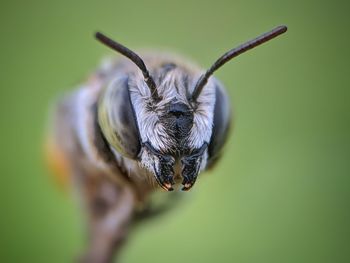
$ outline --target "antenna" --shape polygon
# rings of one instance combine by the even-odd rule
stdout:
[[[135,63],[137,67],[141,70],[144,77],[144,79],[151,92],[152,97],[155,101],[159,101],[160,99],[157,90],[156,85],[153,79],[150,75],[148,70],[143,61],[138,55],[126,47],[119,43],[111,39],[105,35],[99,32],[96,32],[95,36],[97,40],[121,54],[125,56]]]
[[[287,26],[278,26],[270,31],[261,35],[260,36],[245,43],[229,51],[224,54],[200,77],[195,86],[191,99],[192,101],[196,101],[201,92],[206,84],[210,76],[218,69],[233,58],[270,40],[282,34],[287,31]]]

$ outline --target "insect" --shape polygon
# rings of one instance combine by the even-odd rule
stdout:
[[[188,191],[193,187],[200,173],[215,164],[225,143],[231,122],[230,103],[223,85],[212,76],[215,71],[233,58],[285,32],[288,27],[280,26],[225,53],[205,72],[190,62],[178,57],[167,54],[151,53],[145,54],[141,57],[129,49],[101,33],[96,33],[96,39],[125,57],[120,59],[113,59],[103,65],[78,89],[60,98],[56,104],[53,114],[52,132],[49,137],[49,159],[55,168],[61,171],[61,176],[69,175],[86,212],[88,225],[88,246],[80,262],[110,262],[121,246],[133,221],[149,212],[149,202],[151,194],[161,188],[169,192],[181,184],[183,191]]]

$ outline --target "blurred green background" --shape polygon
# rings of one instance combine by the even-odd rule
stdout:
[[[204,175],[181,205],[163,217],[139,227],[134,231],[122,256],[122,262],[288,262],[350,262],[350,152],[349,25],[349,4],[345,1],[171,1],[38,1],[1,1],[0,16],[1,42],[0,84],[1,144],[1,197],[0,262],[71,262],[84,246],[83,227],[80,213],[71,195],[62,192],[53,184],[42,160],[41,147],[50,101],[63,91],[75,88],[98,64],[102,56],[113,53],[94,40],[92,35],[95,30],[102,30],[133,49],[148,47],[174,50],[190,57],[207,68],[217,57],[230,48],[280,24],[287,24],[289,29],[288,33],[236,59],[215,74],[227,86],[234,105],[236,117],[235,129],[227,145],[226,154],[214,171]]]

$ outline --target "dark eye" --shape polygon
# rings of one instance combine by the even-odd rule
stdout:
[[[226,141],[230,126],[231,120],[231,112],[229,100],[228,96],[224,90],[221,86],[217,85],[216,88],[216,99],[214,111],[214,115],[212,135],[210,141],[208,149],[209,158],[208,159],[208,164],[209,166],[219,157],[221,149]]]
[[[98,110],[98,117],[100,126],[105,137],[109,144],[115,148],[120,154],[129,158],[135,159],[140,151],[140,138],[133,106],[131,102],[128,84],[128,78],[123,78],[115,81],[105,89],[99,101]]]

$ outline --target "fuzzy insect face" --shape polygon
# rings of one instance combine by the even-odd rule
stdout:
[[[151,72],[156,85],[160,100],[155,101],[150,90],[139,72],[123,72],[112,81],[106,88],[99,105],[99,121],[105,136],[115,150],[125,156],[137,161],[140,166],[148,170],[161,187],[169,191],[173,190],[173,185],[177,182],[182,182],[184,190],[189,190],[195,182],[199,172],[205,168],[208,161],[208,148],[212,134],[214,122],[214,110],[216,102],[216,91],[220,84],[214,79],[209,82],[194,105],[189,98],[200,74],[199,70],[182,63],[175,63],[173,58],[164,58],[158,61],[148,61],[152,68]],[[226,130],[230,120],[228,115]],[[228,99],[225,107],[229,108]]]

